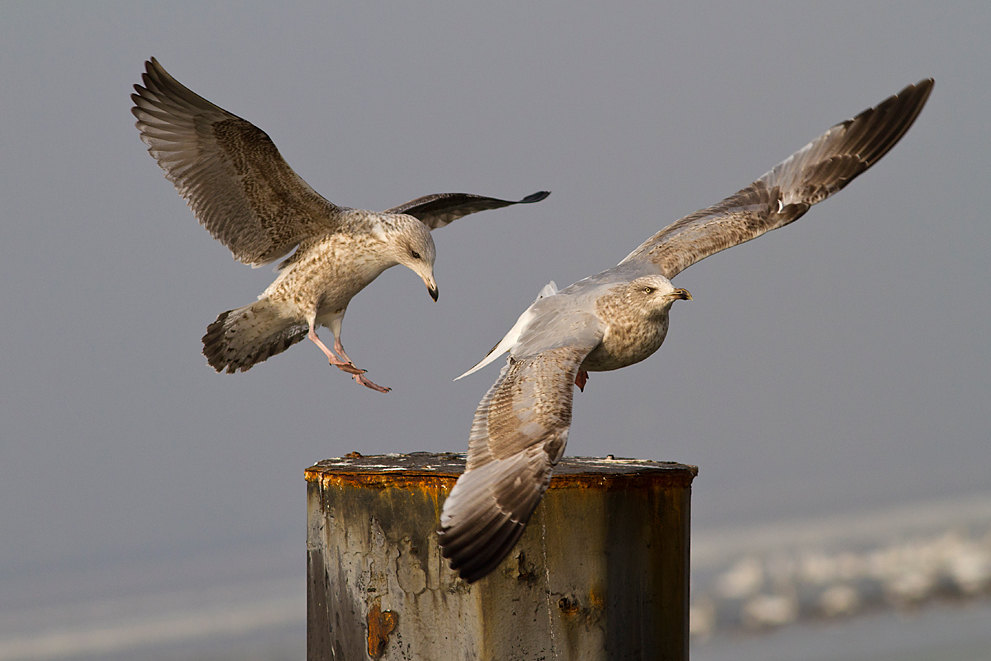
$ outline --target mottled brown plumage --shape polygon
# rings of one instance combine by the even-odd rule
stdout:
[[[352,375],[356,382],[383,393],[388,390],[369,381],[345,354],[340,338],[342,320],[350,299],[388,268],[401,263],[420,275],[435,301],[437,289],[433,274],[435,248],[430,231],[474,212],[543,200],[549,193],[541,191],[516,202],[456,192],[425,196],[380,213],[337,206],[320,196],[289,167],[270,138],[261,129],[200,97],[174,79],[152,57],[133,96],[136,125],[149,150],[204,227],[233,253],[237,260],[255,266],[271,263],[297,250],[279,266],[280,277],[251,305],[222,313],[202,337],[207,362],[219,372],[245,371],[308,336],[324,353],[331,364]],[[315,334],[319,325],[330,327],[336,339],[333,352]]]
[[[913,124],[932,90],[933,80],[924,80],[826,132],[744,189],[718,203],[675,222],[648,239],[617,266],[580,281],[558,292],[552,282],[493,350],[466,376],[508,351],[509,361],[476,410],[470,435],[467,468],[444,503],[439,534],[444,555],[465,581],[474,581],[490,573],[511,550],[548,485],[554,464],[562,457],[570,427],[573,384],[584,387],[588,371],[615,370],[644,360],[662,345],[667,331],[670,306],[676,300],[691,300],[687,290],[675,288],[669,280],[699,260],[794,221],[815,204],[839,190],[887,153]]]

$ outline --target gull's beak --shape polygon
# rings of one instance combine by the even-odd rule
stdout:
[[[693,300],[692,296],[688,290],[681,288],[677,288],[673,291],[675,295],[682,300]]]
[[[435,281],[432,276],[429,278],[424,278],[424,282],[432,299],[437,303],[439,292]]]

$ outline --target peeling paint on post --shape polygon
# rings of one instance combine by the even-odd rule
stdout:
[[[323,461],[307,470],[308,504],[308,661],[378,659],[398,661],[445,659],[490,661],[688,659],[688,633],[690,488],[698,469],[680,464],[626,459],[565,458],[557,465],[549,488],[517,546],[492,574],[471,585],[461,581],[442,558],[435,534],[443,501],[464,469],[464,455],[415,453],[410,455],[358,456]]]

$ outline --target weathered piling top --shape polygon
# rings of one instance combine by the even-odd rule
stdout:
[[[471,585],[461,580],[444,559],[435,534],[444,500],[465,468],[465,455],[452,453],[363,456],[355,454],[320,462],[306,470],[308,505],[308,658],[312,661],[343,659],[390,661],[429,659],[615,661],[633,659],[684,661],[688,652],[689,531],[691,482],[698,472],[694,466],[636,459],[565,457],[555,468],[548,490],[511,554],[490,575]]]
[[[324,460],[305,470],[305,478],[309,482],[362,484],[371,487],[419,483],[452,485],[465,470],[466,455],[462,453],[433,453],[421,452],[364,456],[354,452],[344,457]],[[554,468],[550,488],[626,488],[642,481],[663,485],[689,486],[698,472],[697,467],[678,463],[608,456],[603,458],[589,457],[564,457]]]

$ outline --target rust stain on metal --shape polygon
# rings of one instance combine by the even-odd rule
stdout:
[[[581,624],[592,626],[600,619],[605,607],[605,600],[599,590],[592,588],[584,600],[573,594],[564,595],[558,601],[558,607],[564,617],[566,622],[570,622],[574,625]]]
[[[589,594],[589,606],[590,610],[600,612],[604,610],[605,606],[605,601],[600,591],[593,588]]]
[[[305,470],[306,481],[321,482],[323,486],[360,486],[379,489],[390,488],[418,488],[431,491],[438,489],[449,490],[460,475],[461,471],[439,470],[394,469],[382,470],[356,470],[345,467],[329,467],[317,465]],[[621,473],[570,473],[552,475],[549,489],[567,489],[571,488],[608,490],[633,488],[650,485],[662,487],[682,487],[690,485],[697,473],[695,466],[679,465],[663,471],[650,470]]]
[[[320,481],[323,487],[333,486],[344,487],[362,487],[375,489],[396,488],[404,489],[417,488],[424,490],[434,490],[438,488],[452,489],[458,475],[448,476],[432,474],[417,474],[411,471],[403,472],[394,471],[377,473],[366,472],[345,474],[315,471],[307,470],[306,477],[308,481]]]
[[[381,611],[379,601],[375,600],[367,616],[368,646],[368,655],[374,659],[380,658],[384,654],[389,638],[389,634],[398,626],[398,615],[392,611]]]
[[[549,489],[597,489],[606,490],[638,488],[646,486],[671,487],[684,487],[690,485],[697,473],[697,469],[693,466],[682,466],[680,470],[674,470],[662,472],[654,471],[639,473],[615,474],[575,474],[553,475],[550,482]]]
[[[558,602],[558,606],[562,613],[566,615],[571,616],[578,614],[581,610],[579,602],[576,598],[568,596],[562,596]]]
[[[531,562],[527,562],[526,555],[523,550],[519,550],[517,556],[517,581],[522,584],[532,587],[537,581],[537,575],[535,565]]]

